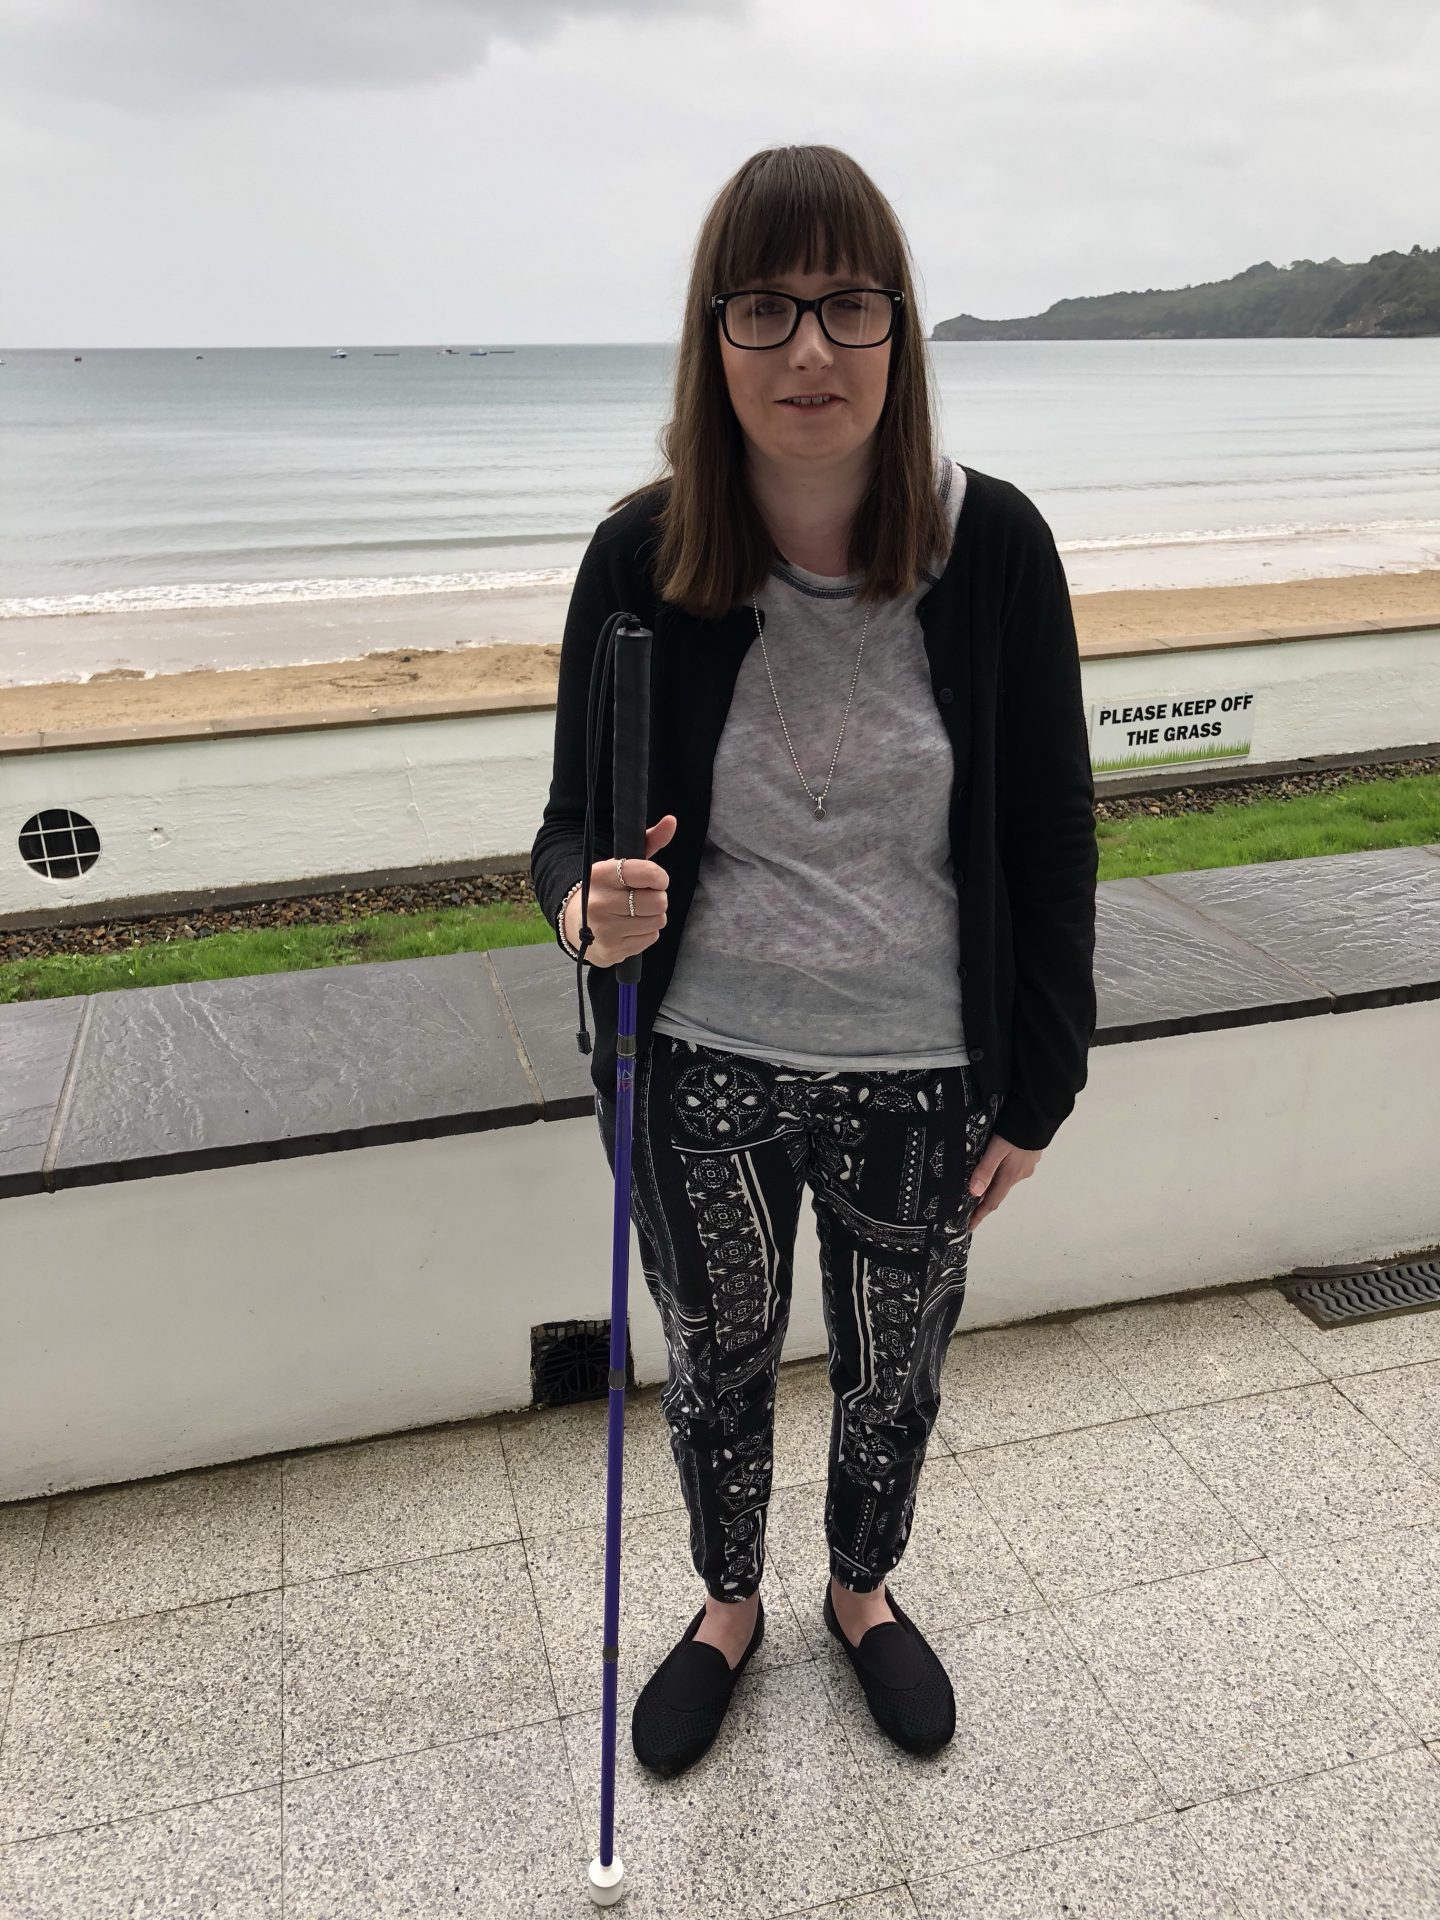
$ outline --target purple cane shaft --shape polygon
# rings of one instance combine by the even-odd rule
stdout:
[[[610,1379],[624,1381],[626,1367],[634,1074],[634,1053],[621,1053],[617,1060],[610,1363]],[[611,1385],[608,1400],[608,1451],[604,1617],[604,1644],[619,1649],[620,1539],[623,1474],[623,1433],[624,1385]],[[607,1868],[613,1861],[613,1847],[618,1679],[618,1659],[603,1662],[602,1763],[600,1823],[600,1859]],[[618,988],[617,1036],[634,1038],[637,1017],[637,985],[621,983]]]
[[[603,1673],[600,1868],[608,1871],[615,1863],[614,1847],[623,1467],[623,1421],[628,1349],[628,1295],[631,1207],[633,1115],[638,993],[644,952],[636,952],[617,962],[612,973],[617,985],[613,1248],[608,1422]],[[613,854],[622,860],[646,858],[652,632],[631,614],[620,614],[611,630],[614,673],[611,752]]]

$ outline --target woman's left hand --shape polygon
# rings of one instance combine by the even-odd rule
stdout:
[[[996,1209],[1013,1186],[1033,1173],[1043,1150],[1021,1148],[1003,1139],[998,1133],[993,1132],[971,1176],[970,1193],[983,1195],[970,1215],[971,1229]]]

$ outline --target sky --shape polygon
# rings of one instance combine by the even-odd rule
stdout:
[[[696,232],[715,193],[750,153],[776,145],[826,142],[850,152],[890,199],[908,235],[926,330],[960,311],[999,319],[1035,313],[1061,297],[1222,279],[1260,260],[1347,259],[1439,243],[1440,116],[1433,112],[1440,11],[1426,0],[960,0],[344,0],[0,0],[0,349],[674,341]]]

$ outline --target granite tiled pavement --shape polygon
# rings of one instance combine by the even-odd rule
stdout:
[[[1440,1310],[1321,1332],[1272,1287],[1257,1285],[958,1335],[896,1594],[925,1630],[956,1684],[958,1733],[943,1753],[921,1761],[886,1741],[822,1623],[824,1464],[831,1394],[822,1361],[782,1370],[765,1582],[769,1631],[710,1753],[676,1782],[657,1781],[634,1761],[627,1713],[636,1693],[700,1602],[684,1510],[655,1391],[627,1400],[617,1836],[630,1881],[620,1912],[676,1920],[809,1914],[823,1920],[1344,1920],[1435,1916],[1440,1897]],[[0,1913],[10,1920],[212,1915],[234,1920],[439,1920],[590,1915],[585,1870],[598,1845],[605,1403],[597,1402],[255,1461],[0,1508]]]

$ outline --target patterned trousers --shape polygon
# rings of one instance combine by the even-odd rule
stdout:
[[[691,1559],[714,1599],[744,1600],[758,1588],[764,1567],[777,1377],[792,1295],[793,1253],[803,1187],[810,1186],[819,1248],[832,1406],[825,1525],[831,1575],[852,1591],[872,1591],[899,1562],[911,1527],[918,1480],[938,1410],[940,1369],[963,1304],[974,1205],[968,1182],[995,1124],[1003,1096],[977,1094],[968,1065],[871,1072],[791,1068],[654,1033],[636,1061],[631,1206],[646,1282],[659,1311],[670,1358],[661,1403],[689,1517]],[[614,1097],[596,1092],[594,1108],[614,1177]]]

